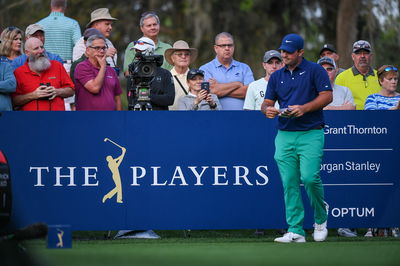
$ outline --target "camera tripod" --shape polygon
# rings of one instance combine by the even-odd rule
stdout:
[[[152,104],[151,106],[150,102],[137,102],[132,109],[131,107],[130,110],[139,111],[151,111],[152,109]]]

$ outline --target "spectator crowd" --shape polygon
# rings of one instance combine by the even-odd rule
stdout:
[[[0,36],[0,111],[19,110],[41,111],[58,110],[122,110],[122,99],[126,97],[136,100],[135,89],[138,85],[132,80],[129,65],[138,59],[138,54],[163,56],[162,65],[157,68],[153,78],[149,83],[150,92],[149,101],[152,110],[260,110],[271,75],[281,68],[287,68],[282,59],[282,50],[270,50],[261,55],[265,76],[255,81],[251,68],[247,64],[234,59],[235,44],[234,37],[228,32],[219,33],[215,38],[214,47],[215,57],[211,62],[206,62],[197,69],[193,67],[199,51],[184,40],[177,40],[172,46],[159,39],[160,20],[155,12],[144,12],[139,19],[139,27],[144,36],[138,40],[130,42],[125,51],[122,71],[118,68],[117,59],[118,52],[112,42],[113,23],[117,23],[119,19],[112,17],[108,8],[99,8],[92,11],[82,36],[80,24],[75,20],[64,15],[67,8],[67,0],[50,0],[50,15],[26,27],[25,31],[13,26],[4,28]],[[324,110],[392,110],[400,108],[400,96],[397,91],[398,71],[396,66],[387,64],[375,70],[371,65],[374,54],[370,42],[360,39],[353,44],[352,53],[353,66],[346,70],[339,67],[339,56],[334,45],[325,43],[321,48],[318,64],[325,69],[333,89],[333,100]],[[127,79],[127,95],[123,95],[120,83],[120,73]],[[279,100],[274,105],[279,108]],[[194,77],[191,73],[198,73]]]
[[[155,70],[149,84],[150,88],[149,103],[152,110],[261,110],[266,103],[264,113],[268,116],[287,115],[286,111],[279,112],[292,100],[286,95],[295,95],[303,97],[297,88],[308,90],[312,87],[324,84],[325,88],[316,88],[321,95],[325,95],[324,91],[332,91],[332,96],[324,97],[324,105],[318,106],[326,110],[400,110],[400,94],[396,91],[398,82],[398,68],[390,63],[375,69],[371,65],[374,54],[373,48],[368,41],[358,40],[351,46],[353,66],[347,69],[340,68],[338,64],[340,55],[333,44],[324,44],[319,51],[320,58],[314,63],[304,59],[303,44],[296,46],[298,39],[287,38],[277,50],[269,50],[259,57],[266,75],[256,81],[251,68],[245,63],[234,60],[235,44],[234,36],[227,32],[216,34],[213,47],[215,58],[197,68],[191,67],[196,61],[199,51],[184,40],[177,40],[172,46],[159,39],[160,19],[155,12],[145,12],[140,17],[139,26],[143,36],[138,40],[129,43],[125,51],[122,72],[118,66],[118,52],[112,42],[113,23],[118,23],[118,19],[113,17],[108,8],[100,8],[92,11],[82,35],[78,21],[64,15],[67,7],[67,0],[51,0],[49,16],[27,26],[25,31],[13,26],[5,27],[0,36],[0,111],[18,111],[122,110],[122,97],[130,98],[138,84],[132,79],[129,66],[141,56],[158,55],[163,56],[163,61]],[[292,116],[301,116],[308,111],[295,105],[290,111]],[[347,228],[340,228],[338,233],[344,236],[356,236],[355,231]],[[127,78],[127,95],[123,95],[119,76]],[[319,199],[320,226],[326,221],[323,207]],[[287,84],[283,84],[291,74],[293,82],[292,91],[285,92]],[[305,84],[297,77],[312,75],[310,84]],[[303,229],[297,229],[298,242],[302,242]],[[279,239],[282,243],[288,239]]]

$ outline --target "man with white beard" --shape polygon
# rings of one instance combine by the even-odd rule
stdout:
[[[24,65],[16,69],[14,73],[17,81],[17,86],[16,91],[13,95],[13,104],[15,109],[27,111],[61,111],[65,110],[64,102],[64,98],[74,95],[74,85],[62,64],[57,61],[49,60],[44,51],[44,47],[42,41],[32,37],[27,40],[25,44],[25,52],[28,58]]]

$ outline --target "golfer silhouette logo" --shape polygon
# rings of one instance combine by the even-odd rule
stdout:
[[[63,238],[64,232],[63,230],[57,229],[58,233],[57,231],[58,243],[57,242],[56,247],[58,247],[63,248],[64,244],[63,243]]]
[[[112,174],[112,178],[115,184],[115,188],[114,188],[103,197],[102,201],[103,203],[108,199],[112,198],[116,193],[117,195],[117,203],[123,203],[122,198],[122,192],[121,179],[119,171],[119,167],[124,157],[126,152],[126,148],[123,147],[108,138],[104,138],[104,142],[110,141],[109,142],[120,148],[122,152],[120,156],[116,158],[114,158],[110,155],[106,157],[107,163],[108,161],[108,166]]]

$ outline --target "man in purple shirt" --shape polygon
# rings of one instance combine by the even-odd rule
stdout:
[[[89,37],[86,43],[86,54],[89,58],[78,64],[75,70],[76,106],[76,110],[122,110],[120,95],[122,92],[118,78],[115,71],[112,67],[107,66],[106,55],[107,46],[104,37],[98,35],[94,35]]]
[[[210,91],[218,96],[223,110],[243,110],[244,101],[249,83],[254,81],[253,73],[248,65],[237,61],[233,59],[234,47],[234,43],[233,36],[226,32],[222,32],[215,37],[215,42],[214,49],[216,54],[216,58],[208,63],[199,68],[205,72],[204,79],[210,82]]]

